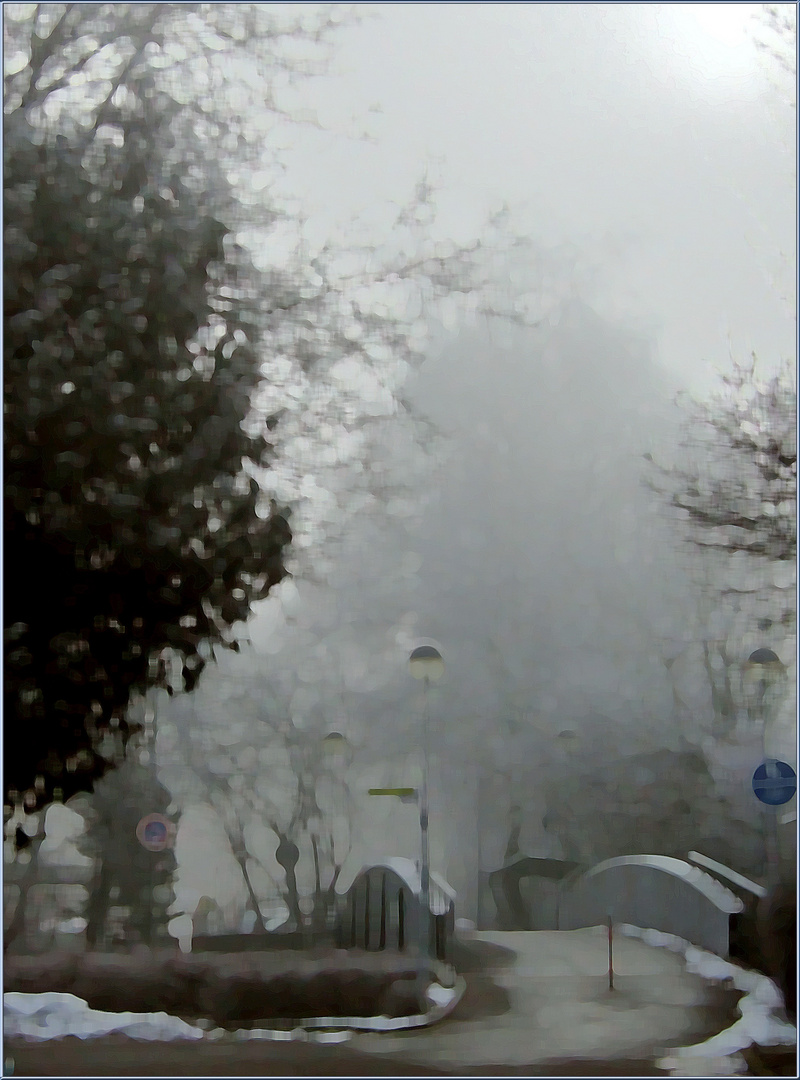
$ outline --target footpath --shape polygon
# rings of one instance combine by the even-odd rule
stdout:
[[[702,1041],[735,1021],[738,995],[687,971],[683,956],[629,937],[614,936],[614,988],[609,989],[607,936],[602,927],[564,932],[483,932],[474,934],[475,945],[483,943],[507,952],[481,973],[504,995],[508,1006],[496,1016],[463,1016],[458,1009],[443,1023],[412,1034],[389,1035],[380,1038],[360,1033],[348,1045],[383,1059],[395,1055],[411,1063],[427,1065],[453,1074],[466,1070],[505,1067],[518,1070],[565,1061],[587,1064],[603,1060],[654,1061],[675,1048]]]
[[[608,987],[608,941],[601,927],[565,932],[475,933],[462,943],[461,969],[467,982],[466,993],[450,1015],[431,1027],[397,1032],[287,1032],[277,1041],[268,1033],[210,1031],[200,1038],[144,1043],[116,1034],[82,1040],[71,1037],[33,1043],[7,1038],[5,1054],[12,1059],[13,1075],[135,1075],[388,1076],[421,1075],[471,1076],[726,1075],[747,1073],[745,1059],[733,1057],[719,1034],[741,1023],[739,1004],[758,995],[721,980],[719,971],[706,978],[668,943],[617,934],[614,943],[614,989]],[[684,1060],[681,1050],[710,1040],[711,1051]],[[787,1042],[794,1030],[788,1024],[782,1032]]]

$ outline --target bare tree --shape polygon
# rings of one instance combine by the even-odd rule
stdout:
[[[18,894],[11,919],[4,932],[3,949],[5,953],[13,943],[22,936],[25,928],[25,916],[29,891],[39,880],[39,850],[45,838],[45,813],[41,812],[23,822],[19,818],[19,813],[9,813],[13,809],[8,805],[6,812],[7,816],[4,825],[4,836],[7,840],[13,837],[15,860],[24,864],[24,869],[17,886]]]
[[[4,342],[7,473],[5,535],[17,572],[7,591],[7,797],[27,808],[84,789],[109,766],[98,748],[107,729],[125,731],[130,692],[159,684],[157,657],[166,647],[183,651],[183,685],[191,690],[205,666],[198,646],[211,640],[236,648],[228,633],[284,574],[290,529],[274,498],[280,493],[293,507],[294,562],[322,577],[321,543],[378,494],[389,505],[408,490],[402,467],[391,469],[378,450],[387,420],[408,411],[402,390],[405,376],[424,356],[425,320],[440,302],[469,293],[476,310],[501,308],[486,240],[509,234],[501,218],[470,244],[434,242],[435,192],[422,181],[381,241],[348,236],[312,243],[301,214],[271,191],[281,169],[275,126],[309,120],[290,104],[292,84],[324,71],[343,12],[324,6],[242,4],[10,4],[5,14],[6,321]]]
[[[797,53],[797,11],[795,3],[783,3],[779,4],[762,4],[754,17],[753,28],[753,39],[756,46],[765,56],[771,64],[790,77],[793,84],[796,75]],[[792,86],[791,104],[796,107],[796,88]]]
[[[237,688],[224,677],[212,690],[202,691],[192,724],[185,723],[177,710],[168,749],[162,749],[161,760],[177,801],[186,803],[198,798],[210,802],[223,825],[231,851],[240,868],[258,933],[265,929],[261,911],[265,899],[263,881],[268,880],[287,906],[293,926],[302,926],[307,913],[317,929],[322,928],[331,909],[337,882],[349,850],[351,801],[341,763],[326,747],[324,725],[315,723],[303,729],[293,720],[288,700],[258,678],[239,680]],[[300,858],[312,867],[311,912],[302,910],[307,874],[299,875],[297,865]],[[269,855],[265,832],[271,833],[274,850]]]
[[[679,464],[664,468],[646,455],[653,468],[649,481],[653,488],[663,494],[686,522],[688,539],[698,548],[715,549],[728,554],[740,552],[778,562],[792,563],[796,555],[796,377],[792,363],[784,363],[776,374],[762,378],[755,355],[746,363],[735,362],[732,374],[722,377],[723,390],[708,402],[685,401],[686,420]]]

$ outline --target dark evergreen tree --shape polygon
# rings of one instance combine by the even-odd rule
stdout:
[[[498,271],[481,240],[462,245],[434,241],[434,193],[424,181],[395,221],[392,240],[379,250],[371,241],[309,249],[298,217],[273,197],[269,184],[279,168],[269,140],[272,125],[294,115],[281,96],[296,78],[320,72],[341,14],[325,6],[238,4],[86,4],[10,5],[5,14],[5,272],[6,800],[32,809],[92,786],[128,738],[130,695],[170,681],[171,657],[182,656],[184,687],[194,687],[211,643],[230,642],[230,627],[281,579],[290,535],[286,512],[267,497],[273,440],[282,454],[283,500],[303,503],[322,475],[321,503],[352,485],[353,497],[323,511],[325,540],[378,495],[388,504],[409,490],[408,466],[383,427],[398,412],[407,412],[401,396],[405,372],[424,355],[424,315],[437,300],[468,292],[473,310],[526,321],[515,297],[499,312]],[[500,214],[491,219],[487,234],[496,253],[519,259],[524,247]],[[271,264],[267,255],[278,223],[295,239],[288,266]],[[293,522],[305,575],[324,571],[319,545],[303,547],[301,512]],[[365,374],[371,400],[360,401],[353,374]],[[254,268],[239,241],[258,253]],[[326,491],[325,470],[337,476]]]
[[[5,789],[7,802],[23,799],[28,810],[46,804],[58,788],[64,798],[89,786],[110,764],[103,733],[127,734],[126,709],[132,692],[169,681],[162,657],[168,649],[182,656],[184,688],[191,690],[203,666],[200,644],[219,641],[284,574],[282,557],[290,535],[285,515],[264,501],[253,474],[269,463],[265,424],[248,426],[259,376],[255,277],[221,221],[233,198],[220,168],[201,141],[188,138],[179,103],[156,85],[150,63],[164,36],[157,4],[111,12],[108,5],[55,5],[32,16],[28,67],[6,79],[4,300],[5,594]],[[90,62],[96,49],[119,39],[118,65],[86,116],[59,104],[58,92]]]
[[[169,794],[159,782],[154,768],[128,759],[112,776],[98,781],[93,794],[87,830],[80,842],[81,851],[95,859],[95,875],[85,913],[87,945],[92,948],[109,945],[109,913],[112,906],[128,909],[124,929],[125,944],[141,943],[151,947],[168,943],[168,908],[173,899],[172,877],[176,864],[171,846],[158,850],[149,850],[142,845],[137,835],[137,828],[143,817],[152,814],[166,815],[171,800]]]

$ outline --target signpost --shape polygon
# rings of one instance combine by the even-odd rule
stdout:
[[[399,787],[395,788],[369,788],[369,796],[394,796],[399,798],[403,802],[415,801],[417,797],[417,789],[412,787]]]
[[[792,766],[785,762],[773,759],[766,759],[753,771],[752,786],[756,797],[769,808],[776,808],[790,801],[797,791],[797,776]],[[779,861],[777,819],[777,809],[767,810],[766,837],[767,885],[771,891],[777,884],[779,879]]]

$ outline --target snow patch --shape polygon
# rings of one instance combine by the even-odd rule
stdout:
[[[455,988],[446,988],[437,983],[432,983],[426,990],[426,996],[433,1004],[440,1007],[444,1007],[451,1003],[458,994]]]
[[[50,992],[35,994],[8,992],[4,994],[4,1036],[40,1041],[59,1038],[69,1035],[85,1038],[101,1037],[115,1032],[140,1040],[163,1041],[204,1038],[214,1041],[227,1036],[236,1040],[342,1042],[350,1038],[353,1030],[380,1031],[395,1031],[426,1026],[442,1018],[462,998],[466,985],[462,977],[457,977],[455,988],[449,989],[435,983],[425,992],[432,1006],[426,1013],[399,1017],[378,1016],[366,1017],[320,1017],[307,1019],[291,1029],[243,1029],[228,1031],[220,1027],[194,1026],[164,1012],[148,1013],[111,1013],[91,1009],[86,1001],[68,993]]]
[[[739,1076],[748,1074],[747,1065],[741,1054],[718,1058],[710,1057],[683,1059],[674,1056],[661,1059],[658,1063],[658,1067],[668,1071],[674,1076],[700,1077]]]
[[[144,1013],[125,1012],[121,1013],[105,1012],[91,1009],[85,1001],[71,994],[52,992],[37,994],[10,992],[4,994],[4,1033],[6,1037],[20,1036],[31,1040],[44,1040],[71,1035],[81,1038],[91,1038],[118,1032],[135,1039],[166,1041],[177,1039],[200,1039],[205,1034],[202,1030],[164,1012]]]
[[[687,971],[712,981],[728,980],[745,995],[737,1005],[741,1018],[730,1027],[700,1044],[678,1048],[656,1064],[673,1075],[709,1076],[740,1075],[747,1070],[740,1052],[754,1044],[765,1046],[796,1046],[797,1035],[796,1026],[776,1014],[783,1006],[782,996],[774,982],[761,973],[742,969],[738,965],[699,948],[684,940],[659,931],[620,924],[617,931],[626,936],[640,938],[649,945],[666,947],[684,954]]]

